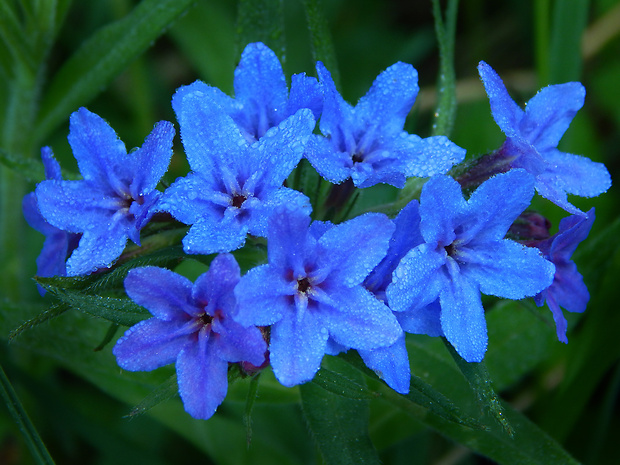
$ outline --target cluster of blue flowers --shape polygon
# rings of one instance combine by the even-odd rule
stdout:
[[[560,152],[556,146],[585,97],[579,82],[546,87],[530,100],[524,112],[510,97],[502,81],[489,65],[481,61],[479,68],[495,120],[507,137],[500,149],[479,158],[454,178],[446,173],[465,158],[465,151],[441,135],[424,139],[402,129],[419,90],[414,67],[400,62],[383,71],[354,108],[342,99],[325,65],[317,63],[318,80],[303,74],[293,75],[289,91],[278,57],[262,43],[247,45],[234,76],[235,99],[200,81],[178,89],[172,100],[191,172],[160,192],[157,187],[171,159],[174,130],[170,122],[159,122],[140,148],[129,153],[105,120],[83,108],[71,115],[69,141],[84,179],[65,181],[49,147],[41,150],[47,178],[23,201],[26,220],[47,237],[38,262],[38,275],[83,275],[114,265],[130,239],[139,246],[141,229],[156,215],[191,226],[182,242],[186,254],[216,254],[208,270],[194,282],[168,269],[153,267],[133,268],[124,281],[127,296],[150,311],[153,316],[128,329],[112,349],[120,366],[128,370],[151,370],[175,362],[180,395],[188,412],[196,418],[209,418],[226,396],[228,364],[241,362],[250,372],[270,364],[277,379],[287,387],[312,380],[324,356],[352,349],[394,390],[407,394],[410,375],[404,332],[445,337],[467,362],[480,362],[487,348],[486,325],[481,293],[514,300],[532,296],[538,305],[548,304],[556,323],[558,339],[566,343],[566,322],[561,309],[582,313],[590,296],[570,256],[592,227],[594,210],[584,213],[568,202],[566,193],[589,197],[606,191],[612,182],[605,167],[584,157]],[[306,193],[287,187],[287,179],[304,157],[324,180],[342,187],[342,195],[383,182],[402,189],[408,177],[429,177],[418,200],[412,200],[393,220],[381,213],[366,213],[340,223],[312,220],[313,206]],[[267,261],[242,275],[232,252],[245,246],[247,235],[267,238]],[[572,214],[560,223],[559,232],[551,237],[547,220],[527,210],[535,191]]]

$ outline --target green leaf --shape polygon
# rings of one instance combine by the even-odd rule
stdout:
[[[549,51],[549,81],[547,85],[579,80],[581,76],[582,60],[580,51],[582,34],[586,26],[588,17],[589,0],[556,0],[554,4]]]
[[[130,411],[127,417],[132,418],[136,416],[141,415],[163,402],[176,396],[178,392],[178,387],[176,373],[167,380],[158,386],[146,397]]]
[[[377,394],[369,390],[367,386],[337,372],[332,371],[322,367],[316,374],[312,381],[313,383],[331,393],[343,397],[351,399],[371,399],[377,397]]]
[[[126,17],[105,26],[92,35],[56,73],[42,102],[35,140],[42,140],[72,112],[80,106],[85,105],[98,94],[140,54],[150,46],[180,14],[184,12],[194,0],[143,0]]]
[[[23,435],[36,463],[40,465],[53,465],[54,462],[38,433],[38,432],[21,403],[2,367],[0,365],[0,397],[2,397],[9,412],[18,426]]]
[[[47,290],[51,292],[63,302],[80,311],[97,317],[105,319],[119,325],[128,326],[132,326],[141,321],[151,316],[147,310],[127,298],[104,297],[97,295],[90,295],[78,290],[64,290],[51,286],[39,281],[39,283]]]
[[[459,355],[448,341],[444,339],[446,345],[454,360],[476,394],[481,410],[491,415],[504,429],[510,437],[514,437],[514,430],[507,420],[500,400],[493,387],[491,378],[484,362],[467,362]]]
[[[326,463],[338,465],[353,465],[376,464],[380,463],[378,455],[370,439],[368,432],[369,410],[367,399],[354,399],[335,394],[312,382],[300,385],[300,390],[303,411],[309,426]],[[359,384],[364,382],[362,375],[353,368],[341,363],[340,370],[345,370],[345,376]]]
[[[320,0],[302,0],[304,7],[312,44],[313,61],[321,61],[330,72],[337,88],[340,88],[340,75],[334,47],[326,18],[323,13],[323,9]]]
[[[240,0],[239,4],[237,24],[237,31],[238,43],[240,51],[248,44],[254,42],[262,42],[275,52],[283,66],[285,57],[284,12],[284,4],[282,0]]]
[[[11,341],[20,335],[22,332],[32,328],[57,317],[61,315],[71,308],[67,303],[62,302],[54,305],[32,318],[26,321],[9,333],[9,341]]]

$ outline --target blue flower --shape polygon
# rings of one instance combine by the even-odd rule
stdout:
[[[232,251],[243,246],[247,233],[265,237],[267,230],[267,220],[272,211],[280,205],[288,204],[300,209],[311,210],[308,198],[300,192],[284,187],[283,183],[302,157],[306,143],[315,125],[314,117],[309,109],[302,109],[265,133],[257,142],[249,144],[233,120],[219,105],[203,92],[188,86],[180,88],[175,94],[172,103],[181,127],[181,137],[192,172],[185,177],[177,179],[165,192],[160,208],[171,213],[179,221],[192,226],[183,241],[186,253],[211,253]]]
[[[31,192],[23,197],[22,208],[25,219],[32,228],[45,235],[44,245],[36,261],[37,265],[37,275],[42,277],[61,276],[66,276],[66,260],[68,256],[77,247],[80,235],[68,232],[57,228],[48,223],[40,213],[35,193]],[[41,155],[45,171],[45,179],[62,181],[61,169],[49,147],[42,147]],[[45,291],[41,286],[37,285],[40,294],[44,295]]]
[[[228,363],[246,361],[258,366],[263,363],[267,346],[259,329],[255,327],[243,328],[231,318],[235,304],[233,289],[239,280],[239,268],[233,256],[225,253],[214,258],[208,271],[200,276],[193,284],[185,277],[166,269],[155,267],[136,268],[129,272],[125,281],[125,289],[130,298],[150,311],[154,317],[143,321],[128,329],[112,350],[120,367],[130,371],[149,371],[175,362],[179,391],[186,411],[197,419],[209,419],[226,396],[228,381]]]
[[[200,81],[196,81],[183,92],[187,93],[197,91],[207,95],[219,105],[234,120],[242,134],[249,143],[256,141],[266,133],[268,129],[277,125],[300,109],[309,108],[317,120],[321,112],[323,97],[317,80],[302,73],[292,75],[290,94],[287,88],[286,80],[280,63],[275,53],[261,42],[248,44],[242,54],[239,64],[234,73],[234,84],[235,98],[230,97],[217,88],[208,85]]]
[[[364,350],[391,344],[403,333],[389,308],[361,285],[367,275],[385,255],[394,226],[386,216],[379,214],[366,214],[335,226],[328,223],[315,222],[310,225],[310,218],[297,210],[279,209],[270,220],[268,235],[268,264],[253,268],[241,279],[235,290],[238,303],[238,312],[234,319],[244,325],[271,325],[270,344],[270,360],[277,379],[285,386],[291,386],[309,381],[314,376],[328,347],[328,339],[344,347]]]
[[[525,112],[510,97],[501,79],[491,67],[484,62],[480,62],[478,69],[488,95],[494,119],[506,136],[506,141],[498,152],[509,161],[511,167],[525,169],[536,177],[535,187],[539,194],[571,213],[585,215],[580,210],[567,201],[567,194],[589,197],[596,196],[606,191],[611,185],[610,175],[603,164],[594,162],[584,157],[559,151],[557,145],[570,124],[577,111],[583,106],[585,95],[585,88],[578,81],[545,87],[527,103]]]
[[[366,95],[353,107],[343,100],[337,90],[328,70],[319,62],[316,67],[324,92],[324,105],[320,123],[320,130],[325,137],[314,136],[307,150],[306,157],[322,177],[333,183],[339,184],[350,178],[356,187],[365,188],[382,182],[402,188],[407,177],[416,176],[423,177],[445,172],[456,163],[463,160],[465,151],[441,135],[424,139],[403,130],[404,122],[418,94],[417,73],[411,65],[399,62],[391,66],[379,75]]]
[[[468,200],[464,199],[459,184],[448,176],[438,176],[428,181],[422,190],[420,202],[420,230],[424,242],[410,250],[402,259],[393,274],[393,280],[387,289],[388,305],[395,312],[416,312],[439,300],[441,328],[446,337],[464,359],[470,362],[482,361],[487,345],[486,323],[480,293],[511,299],[519,299],[536,294],[549,286],[553,279],[554,265],[542,257],[538,251],[504,238],[511,224],[528,205],[534,192],[533,177],[522,170],[512,170],[507,173],[494,176],[482,184]]]
[[[585,311],[589,298],[589,293],[581,275],[577,270],[576,264],[570,259],[578,244],[587,237],[595,219],[595,212],[592,208],[585,217],[581,215],[572,215],[560,221],[558,233],[551,237],[536,244],[547,260],[551,261],[555,266],[555,274],[552,284],[547,288],[535,296],[535,301],[538,306],[542,306],[546,302],[553,315],[559,340],[564,343],[568,342],[566,335],[567,323],[560,307],[572,312],[580,313]]]
[[[71,276],[90,273],[100,267],[109,266],[122,253],[128,238],[140,245],[139,231],[151,218],[161,193],[155,189],[160,179],[166,171],[172,154],[172,143],[174,129],[171,123],[163,121],[158,123],[140,148],[128,154],[124,145],[110,126],[100,117],[83,107],[71,115],[69,141],[84,180],[64,181],[56,178],[41,182],[36,189],[37,204],[42,215],[50,225],[70,233],[82,234],[79,244],[67,261],[67,274]]]
[[[424,242],[420,229],[419,204],[417,200],[413,200],[405,206],[394,220],[395,229],[386,255],[364,281],[364,286],[378,298],[387,303],[386,290],[392,281],[392,275],[403,257],[411,250]],[[375,349],[358,351],[367,366],[372,369],[391,387],[398,392],[404,394],[408,393],[410,385],[410,368],[404,335],[391,345]],[[430,336],[443,336],[440,321],[440,310],[437,300],[429,305],[409,311],[393,312],[404,331],[415,334],[426,334]]]

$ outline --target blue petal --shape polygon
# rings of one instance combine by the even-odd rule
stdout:
[[[355,141],[353,133],[354,129],[353,123],[354,119],[353,115],[354,111],[352,107],[341,97],[337,90],[330,73],[321,62],[317,62],[316,67],[323,91],[324,97],[323,111],[319,125],[321,132],[324,136],[329,136],[335,151],[345,151],[349,153],[355,146]]]
[[[395,228],[394,224],[384,214],[374,213],[367,213],[335,226],[328,230],[318,241],[319,247],[317,262],[320,268],[331,269],[330,278],[348,287],[361,284],[371,271],[383,258],[386,254],[391,236]]]
[[[107,229],[107,222],[102,230],[95,233],[86,231],[82,236],[77,247],[69,258],[66,263],[68,276],[75,276],[84,274],[88,274],[102,267],[110,267],[115,260],[120,256],[124,249],[127,242],[127,226],[119,223],[114,224],[112,228]]]
[[[304,72],[300,74],[294,74],[291,78],[291,82],[289,98],[286,107],[286,116],[292,115],[298,110],[302,108],[307,108],[311,110],[315,119],[318,120],[321,115],[323,104],[323,95],[319,84],[316,78],[307,76]]]
[[[467,225],[466,229],[458,238],[467,242],[471,240],[477,242],[496,241],[503,238],[514,221],[529,206],[534,193],[534,178],[524,170],[514,169],[506,173],[496,175],[482,183],[473,193],[468,201],[468,206],[470,213],[466,221]],[[502,199],[501,203],[497,199]]]
[[[257,163],[263,173],[263,182],[270,187],[280,187],[296,166],[302,157],[308,140],[315,126],[315,122],[310,110],[302,109],[276,126],[268,130],[255,145],[252,145],[249,156],[255,157]]]
[[[187,323],[181,320],[166,322],[153,318],[141,322],[129,328],[117,342],[112,352],[116,357],[118,365],[122,368],[131,371],[149,371],[174,362],[181,351],[192,343],[191,337],[184,331],[178,331]]]
[[[585,197],[592,197],[600,195],[612,185],[610,175],[605,166],[601,163],[594,162],[587,158],[577,155],[561,152],[557,150],[551,150],[544,153],[545,159],[548,163],[547,169],[537,177],[537,188],[543,197],[542,192],[556,191],[559,198],[566,198],[562,191]]]
[[[219,222],[203,221],[193,224],[189,231],[183,240],[184,251],[189,254],[205,254],[229,252],[241,248],[245,243],[248,227],[229,215],[225,215],[223,219]]]
[[[216,170],[218,164],[234,165],[243,162],[243,157],[247,149],[247,143],[236,124],[215,101],[202,91],[193,90],[191,86],[186,86],[177,90],[173,97],[172,104],[181,128],[181,137],[188,161],[192,170],[208,176]]]
[[[403,172],[407,177],[415,176],[420,177],[426,177],[445,173],[454,165],[461,162],[464,159],[466,151],[452,142],[446,136],[435,136],[422,139],[415,135],[403,132],[390,143],[390,149],[392,156],[398,159],[404,165]]]
[[[364,286],[376,295],[384,293],[392,278],[392,274],[400,261],[410,250],[424,242],[419,230],[420,221],[419,210],[419,204],[417,200],[412,200],[402,209],[394,220],[395,230],[390,241],[388,250],[386,256],[375,268],[364,281]]]
[[[276,211],[284,206],[292,210],[299,210],[304,216],[309,216],[312,210],[311,204],[307,196],[300,192],[289,188],[281,187],[281,188],[272,190],[249,212],[248,226],[250,234],[262,237],[266,237],[268,232],[268,225],[269,219]]]
[[[124,282],[126,293],[133,301],[149,310],[153,316],[163,321],[179,320],[186,321],[189,316],[199,316],[200,310],[191,302],[191,295],[192,283],[185,277],[167,269],[152,266],[137,268],[130,270]]]
[[[258,139],[272,126],[276,125],[282,120],[287,98],[287,86],[281,65],[275,53],[262,43],[252,43],[247,45],[243,52],[238,66],[235,71],[234,86],[236,99],[243,102],[244,107],[243,112],[251,120],[243,127],[247,130],[250,126]]]
[[[383,134],[393,134],[402,130],[405,120],[415,101],[419,89],[417,71],[409,64],[398,62],[381,72],[375,80],[367,94],[361,98],[355,108],[355,115],[370,126],[380,127]]]
[[[403,395],[409,393],[411,376],[407,350],[406,349],[405,338],[403,334],[396,342],[389,346],[366,351],[358,351],[365,364],[370,368],[393,389]]]
[[[482,293],[510,299],[519,299],[529,296],[533,296],[549,286],[553,280],[555,269],[554,265],[543,257],[536,248],[530,248],[509,240],[502,240],[497,242],[480,243],[462,250],[464,256],[460,256],[456,259],[463,262],[461,272],[472,282],[477,283]]]
[[[60,229],[76,233],[95,230],[99,228],[102,234],[107,229],[109,220],[120,207],[118,198],[106,196],[106,194],[98,190],[96,185],[93,185],[86,181],[62,181],[51,180],[40,182],[35,191],[41,215],[51,224]]]
[[[594,208],[587,212],[587,217],[576,215],[564,218],[559,222],[559,231],[557,235],[553,240],[549,253],[552,262],[556,263],[560,261],[568,261],[577,247],[579,243],[586,239],[590,231],[595,219],[595,211]]]
[[[41,156],[44,167],[45,174],[45,178],[51,180],[62,180],[61,168],[59,164],[55,158],[52,151],[50,147],[43,147],[41,150]]]
[[[403,258],[393,273],[392,282],[387,288],[388,305],[394,312],[411,311],[425,306],[436,300],[443,284],[442,276],[440,269],[446,262],[446,252],[437,252],[430,244],[423,244],[409,251]]]
[[[568,311],[573,312],[580,313],[584,312],[590,297],[588,290],[584,283],[581,275],[578,271],[575,263],[571,261],[568,263],[556,265],[556,272],[554,281],[547,290],[546,294],[548,304],[551,299]]]
[[[310,223],[310,218],[300,210],[290,210],[281,206],[272,216],[269,220],[268,240],[269,238],[268,250],[269,263],[276,268],[284,270],[291,269],[295,276],[305,275],[305,263],[307,255],[311,254],[315,247],[316,241],[308,232],[308,227]]]
[[[292,283],[284,279],[280,270],[269,265],[262,265],[249,270],[240,280],[234,291],[238,303],[234,320],[247,327],[251,325],[264,326],[276,323],[286,315],[294,311],[293,295],[296,291],[296,282]]]
[[[100,117],[84,108],[81,108],[70,116],[70,132],[68,138],[73,154],[77,161],[80,172],[86,181],[91,181],[101,189],[112,193],[118,182],[118,177],[123,175],[122,171],[127,165],[127,152],[124,144],[118,137],[114,130]]]
[[[229,362],[237,362],[246,361],[251,363],[256,366],[260,366],[265,360],[265,353],[267,349],[267,345],[260,330],[255,327],[245,328],[231,319],[222,318],[213,322],[213,331],[220,335],[213,347],[216,352],[218,357]]]
[[[228,362],[219,358],[212,346],[212,338],[207,342],[201,339],[198,344],[192,344],[182,351],[178,358],[176,366],[179,390],[185,409],[192,417],[199,419],[208,419],[214,414],[217,408],[224,400],[227,390],[227,382]]]
[[[446,337],[462,358],[469,362],[480,362],[484,357],[488,341],[485,318],[478,287],[459,272],[455,267],[449,267],[451,279],[447,280],[445,286],[440,293],[441,315],[441,324]]]
[[[349,348],[367,350],[390,345],[402,334],[402,330],[393,314],[387,306],[378,300],[368,291],[360,286],[356,286],[352,288],[341,288],[333,292],[331,296],[336,304],[335,308],[324,304],[320,304],[321,319],[329,331],[330,336],[338,343]]]
[[[193,300],[207,306],[208,313],[213,317],[216,310],[221,312],[225,317],[233,313],[235,303],[233,291],[240,278],[240,269],[233,255],[229,254],[220,254],[213,259],[210,264],[209,270],[198,277],[193,285],[191,293]]]
[[[300,318],[295,314],[287,315],[271,327],[270,360],[274,373],[279,382],[285,386],[289,387],[306,382],[312,379],[318,370],[325,351],[329,333],[322,321],[310,312],[306,310]]]
[[[423,187],[420,198],[420,214],[421,218],[420,231],[427,243],[439,242],[443,247],[452,243],[456,237],[455,228],[469,214],[467,204],[463,197],[460,186],[455,180],[448,176],[437,176],[430,179]]]
[[[585,95],[585,89],[579,82],[570,82],[562,84],[547,86],[539,91],[526,105],[525,116],[521,122],[520,129],[521,133],[540,151],[556,147],[579,109],[583,106]]]
[[[439,300],[435,300],[427,306],[415,308],[414,310],[394,313],[403,330],[406,332],[414,334],[425,334],[433,337],[444,336],[440,321],[441,313],[441,308],[439,304]]]
[[[353,161],[350,153],[337,150],[332,140],[318,135],[312,135],[307,146],[305,156],[318,173],[325,179],[334,184],[339,184],[349,178],[352,174]]]
[[[172,154],[172,143],[174,135],[174,128],[172,124],[166,121],[161,121],[155,125],[153,130],[146,139],[142,147],[137,150],[130,155],[134,160],[133,179],[131,183],[131,192],[134,199],[138,196],[145,195],[153,191],[167,170]]]
[[[189,173],[186,177],[178,179],[167,189],[158,205],[158,210],[170,212],[176,219],[186,224],[193,224],[203,220],[216,221],[222,217],[225,210],[231,202],[231,196],[218,189],[213,178],[196,173]]]
[[[487,64],[482,60],[478,66],[479,73],[490,101],[490,104],[493,117],[500,128],[510,138],[517,138],[521,137],[520,130],[521,121],[525,115],[524,111],[515,103],[509,95],[503,82],[496,72]]]

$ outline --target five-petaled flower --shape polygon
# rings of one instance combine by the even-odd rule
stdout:
[[[158,123],[140,148],[128,154],[124,145],[110,126],[100,117],[83,107],[71,115],[69,141],[84,180],[66,181],[58,179],[45,180],[38,185],[35,192],[40,213],[50,225],[70,233],[82,234],[79,244],[67,261],[67,274],[71,276],[90,273],[103,266],[108,266],[122,254],[128,238],[140,245],[140,230],[150,219],[154,212],[154,208],[161,195],[156,186],[166,171],[172,154],[172,143],[174,129],[171,123],[164,121]]]
[[[511,168],[523,168],[536,177],[535,187],[538,193],[570,213],[586,215],[567,200],[567,194],[589,197],[596,196],[606,191],[611,185],[610,175],[604,165],[581,156],[562,152],[556,147],[577,112],[584,104],[585,88],[578,81],[545,87],[529,100],[524,111],[510,97],[502,80],[490,66],[483,61],[477,66],[489,98],[493,117],[506,136],[506,140],[497,153],[508,161]]]
[[[440,310],[439,315],[441,327],[445,336],[463,358],[471,363],[483,360],[487,345],[486,323],[480,293],[511,299],[519,299],[536,294],[551,285],[555,269],[552,263],[544,259],[536,249],[526,247],[504,237],[511,224],[529,204],[534,192],[533,177],[523,170],[519,169],[495,176],[482,183],[468,200],[464,200],[459,183],[447,176],[438,176],[425,183],[420,200],[420,230],[424,242],[410,250],[402,259],[393,274],[393,280],[387,289],[388,304],[395,312],[417,312],[439,299]]]
[[[245,48],[234,74],[234,84],[235,98],[230,97],[219,89],[208,85],[201,81],[196,81],[189,86],[181,87],[186,93],[199,91],[207,95],[219,105],[236,123],[241,133],[249,143],[256,141],[266,133],[268,129],[277,125],[300,109],[309,108],[317,120],[321,112],[323,97],[316,78],[307,76],[303,73],[292,75],[290,93],[287,88],[286,79],[280,63],[275,53],[261,42],[248,44]]]
[[[113,350],[119,365],[128,371],[148,371],[175,362],[180,396],[187,412],[195,418],[204,419],[210,418],[226,396],[228,381],[228,363],[245,361],[257,366],[262,365],[267,347],[260,330],[255,327],[244,328],[231,318],[235,304],[233,289],[239,279],[239,266],[232,255],[224,254],[214,258],[208,271],[200,276],[193,284],[185,277],[166,269],[155,267],[136,268],[129,272],[125,281],[125,289],[130,298],[150,311],[154,317],[143,321],[128,329],[124,336],[119,339]]]
[[[384,182],[402,188],[407,177],[414,176],[424,177],[445,172],[464,158],[465,150],[457,146],[444,136],[435,136],[424,139],[403,130],[404,122],[418,94],[417,73],[411,65],[399,62],[389,67],[378,76],[367,94],[353,107],[340,96],[329,72],[322,63],[318,61],[317,70],[324,92],[324,103],[319,126],[323,136],[314,135],[307,147],[306,157],[322,177],[333,183],[340,183],[350,178],[356,187],[363,188]]]
[[[299,211],[281,208],[270,218],[268,234],[268,251],[269,263],[251,269],[240,281],[234,291],[239,304],[235,319],[244,325],[271,325],[270,342],[270,361],[277,379],[287,387],[306,382],[313,378],[328,347],[328,339],[346,348],[370,349],[391,344],[403,333],[389,308],[361,285],[371,269],[385,256],[394,226],[388,218],[381,214],[366,214],[335,226],[329,223],[315,222],[311,224],[308,216]]]
[[[24,195],[22,205],[24,217],[30,226],[34,229],[45,235],[45,241],[41,251],[36,261],[37,265],[37,275],[42,277],[61,276],[66,276],[66,261],[68,256],[78,245],[80,235],[62,230],[48,223],[41,214],[37,202],[37,198],[34,192]],[[62,181],[61,169],[49,147],[42,147],[41,156],[47,180]],[[44,288],[37,284],[41,296],[45,294]]]
[[[192,226],[183,241],[186,253],[212,253],[232,251],[243,246],[248,234],[265,237],[267,229],[267,221],[273,210],[283,203],[301,209],[311,210],[308,198],[299,192],[282,185],[301,158],[308,139],[315,125],[314,117],[309,109],[302,109],[265,133],[258,141],[250,145],[235,122],[218,104],[202,91],[187,86],[177,90],[172,103],[181,127],[181,137],[192,172],[185,177],[177,180],[166,190],[159,209],[170,212],[176,219]]]
[[[568,343],[566,334],[567,323],[560,306],[570,312],[580,313],[585,311],[590,296],[587,288],[584,283],[583,279],[571,257],[576,248],[588,235],[595,219],[595,212],[592,208],[585,217],[581,215],[572,215],[560,221],[558,233],[547,239],[534,244],[542,252],[545,257],[555,265],[555,273],[553,282],[550,286],[535,296],[535,301],[538,306],[542,306],[546,302],[553,315],[558,338],[561,342]]]

